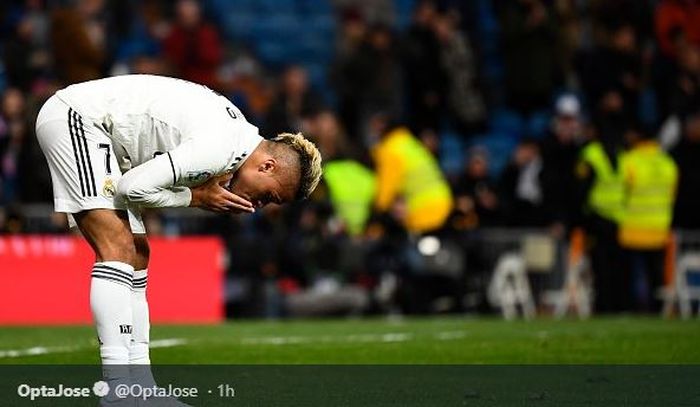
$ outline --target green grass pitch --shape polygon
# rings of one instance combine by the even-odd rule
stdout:
[[[493,318],[434,317],[426,318],[278,321],[243,321],[211,326],[153,326],[151,338],[154,345],[151,354],[152,362],[158,364],[700,364],[700,321],[663,320],[655,317],[618,317],[555,321],[547,319],[508,322]],[[89,326],[64,327],[0,327],[0,364],[99,364],[98,351],[93,328]]]

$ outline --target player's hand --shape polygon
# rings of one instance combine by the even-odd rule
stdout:
[[[196,207],[215,212],[252,213],[255,211],[252,203],[245,199],[229,191],[226,187],[229,183],[233,175],[231,172],[220,176],[213,177],[201,185],[191,189],[192,197],[190,204],[191,207]]]

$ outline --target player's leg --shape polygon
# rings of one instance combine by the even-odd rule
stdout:
[[[80,230],[96,254],[96,261],[93,266],[90,290],[90,303],[100,344],[100,354],[104,365],[128,365],[133,326],[132,297],[133,266],[136,255],[134,241],[129,225],[128,217],[125,211],[105,209],[91,209],[73,215]]]
[[[150,367],[150,356],[149,352],[150,334],[149,308],[146,293],[148,281],[148,266],[150,254],[150,249],[141,218],[139,213],[129,211],[136,251],[134,279],[132,298],[133,329],[129,357],[132,378],[135,383],[139,383],[146,387],[152,387],[156,385]]]
[[[135,248],[126,212],[114,201],[115,186],[121,175],[109,138],[97,127],[54,95],[43,106],[37,118],[36,129],[37,138],[49,165],[53,186],[55,211],[69,213],[69,220],[76,222],[85,237],[95,251],[96,261],[92,269],[91,290],[91,305],[100,341],[100,350],[104,365],[127,365],[129,361],[128,349],[130,344],[132,327],[131,294]]]

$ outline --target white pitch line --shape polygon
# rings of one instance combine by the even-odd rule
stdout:
[[[14,358],[18,357],[42,355],[60,353],[69,353],[91,348],[94,346],[92,345],[87,345],[83,346],[71,347],[61,346],[51,347],[39,346],[23,349],[0,350],[0,358]],[[186,340],[178,338],[166,338],[168,339],[155,340],[150,343],[150,348],[162,348],[185,345],[188,342]]]
[[[462,331],[447,331],[443,332],[439,332],[435,334],[435,337],[439,340],[451,340],[460,339],[466,337],[466,332]]]
[[[185,345],[187,342],[187,340],[179,338],[166,338],[168,339],[163,339],[151,341],[148,347],[152,349],[155,348],[163,348],[179,346]]]
[[[0,358],[11,358],[27,356],[41,355],[55,353],[62,353],[75,351],[80,348],[74,347],[51,347],[37,346],[32,348],[13,350],[0,350]]]
[[[397,332],[392,332],[381,334],[355,334],[340,336],[332,336],[328,335],[318,336],[294,336],[246,337],[241,339],[240,343],[246,345],[273,345],[277,346],[288,345],[316,343],[387,343],[411,341],[417,339],[413,333]],[[432,334],[432,338],[442,341],[462,339],[466,337],[467,333],[463,331],[443,331]]]

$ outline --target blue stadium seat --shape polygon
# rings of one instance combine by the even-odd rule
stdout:
[[[248,39],[252,36],[253,28],[255,25],[257,20],[253,14],[244,14],[231,14],[227,15],[223,18],[224,24],[223,29],[227,38],[232,39]]]
[[[522,117],[517,113],[511,110],[504,108],[496,109],[492,112],[490,120],[490,126],[492,131],[497,133],[506,134],[516,139],[522,137],[525,131],[525,123]]]
[[[551,112],[544,110],[535,112],[527,119],[526,124],[526,134],[531,137],[539,139],[546,137],[549,131],[551,123]]]
[[[439,149],[440,165],[443,170],[449,176],[458,174],[463,170],[465,160],[464,147],[464,143],[461,137],[457,134],[448,131],[440,133],[440,142]]]

